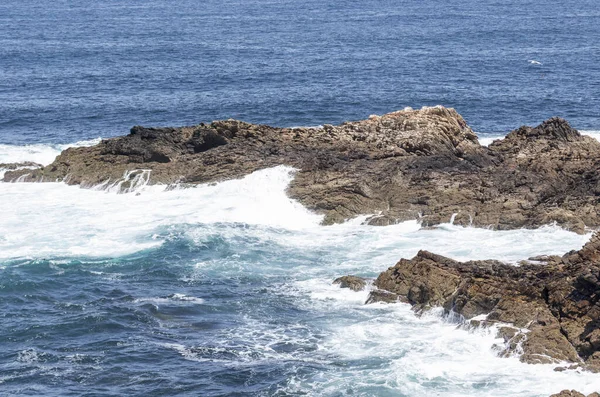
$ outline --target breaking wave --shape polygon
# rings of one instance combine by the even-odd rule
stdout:
[[[25,375],[63,383],[120,377],[117,383],[139,378],[121,391],[138,392],[153,379],[179,384],[193,378],[195,387],[227,395],[242,392],[253,378],[256,395],[347,395],[545,396],[568,387],[588,393],[600,389],[600,378],[573,370],[554,372],[555,365],[527,365],[514,358],[498,358],[496,346],[500,343],[492,329],[465,329],[436,310],[417,318],[408,305],[364,304],[368,291],[354,292],[331,285],[333,278],[349,273],[371,278],[403,257],[411,257],[422,248],[460,260],[495,258],[513,263],[539,254],[560,254],[580,247],[589,239],[551,225],[532,230],[497,231],[444,224],[434,229],[422,229],[416,220],[383,227],[363,225],[363,216],[338,225],[320,226],[322,216],[310,212],[285,194],[295,170],[282,166],[258,171],[241,179],[183,189],[147,185],[144,172],[123,176],[127,179],[139,177],[132,193],[117,195],[117,185],[86,189],[59,183],[0,183],[0,287],[10,303],[6,313],[24,320],[12,320],[24,339],[8,352],[10,371],[0,379],[5,386]],[[49,162],[50,151],[28,147],[5,149],[0,160]],[[112,362],[126,351],[130,366]],[[35,344],[38,329],[51,344]],[[21,339],[9,328],[0,337]],[[78,339],[78,347],[70,346],[65,334]],[[177,380],[164,376],[177,372]],[[202,384],[204,375],[212,382]]]

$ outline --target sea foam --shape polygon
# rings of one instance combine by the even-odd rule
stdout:
[[[28,161],[37,163],[43,165],[47,165],[53,162],[56,157],[64,150],[70,147],[75,147],[92,146],[97,144],[101,141],[101,137],[96,139],[86,140],[68,144],[42,144],[20,145],[14,145],[0,144],[0,163],[18,163]]]
[[[0,183],[0,206],[4,209],[0,221],[0,258],[10,258],[58,256],[108,256],[123,255],[158,246],[165,240],[161,227],[183,224],[192,225],[185,231],[190,240],[200,242],[216,230],[220,233],[246,233],[242,228],[222,226],[237,223],[265,226],[254,231],[275,243],[305,249],[327,248],[333,245],[352,246],[347,263],[360,261],[378,266],[383,262],[391,264],[396,258],[414,255],[419,248],[427,249],[459,259],[483,259],[491,257],[508,261],[516,261],[537,254],[557,254],[581,246],[587,238],[550,226],[532,230],[495,231],[475,228],[465,228],[447,224],[433,230],[421,230],[417,220],[384,227],[370,227],[363,224],[366,216],[350,220],[343,224],[326,227],[320,226],[322,216],[309,211],[286,195],[286,189],[293,177],[294,169],[281,166],[258,171],[241,179],[183,189],[170,190],[160,185],[146,186],[148,172],[141,172],[135,193],[116,194],[117,188],[106,186],[101,189],[85,189],[60,183]],[[47,164],[62,149],[72,146],[92,145],[99,140],[91,140],[68,145],[38,145],[22,146],[0,145],[0,162],[32,161]],[[281,234],[278,229],[295,232]]]
[[[164,186],[140,185],[135,192],[123,194],[105,190],[84,189],[62,183],[0,183],[0,259],[32,258],[89,257],[119,256],[157,247],[172,238],[185,239],[192,246],[203,247],[216,237],[235,248],[241,240],[257,254],[277,252],[286,256],[275,260],[249,260],[251,254],[234,251],[227,260],[205,260],[191,265],[183,283],[193,285],[195,280],[217,274],[221,279],[246,274],[283,280],[269,287],[274,299],[292,299],[296,308],[309,314],[300,322],[268,321],[248,315],[230,329],[224,329],[217,339],[193,345],[185,341],[165,343],[163,347],[175,351],[185,359],[197,362],[220,360],[235,366],[286,361],[298,366],[316,368],[310,376],[290,379],[275,392],[294,394],[332,395],[342,390],[352,390],[359,394],[381,394],[430,395],[433,389],[443,396],[472,395],[475,389],[479,396],[515,395],[526,396],[549,395],[564,388],[574,388],[588,393],[600,388],[600,378],[576,371],[554,372],[555,365],[529,365],[519,362],[518,357],[498,358],[494,345],[501,343],[493,329],[464,329],[437,310],[421,317],[415,316],[408,305],[364,304],[369,291],[354,292],[331,284],[332,279],[345,273],[373,277],[399,259],[411,257],[422,248],[460,260],[493,258],[513,262],[538,254],[559,254],[581,247],[588,238],[551,225],[532,230],[498,231],[445,224],[433,229],[422,229],[416,220],[383,227],[365,226],[366,215],[333,226],[320,226],[322,216],[310,212],[285,194],[295,170],[282,166],[258,171],[240,179],[185,189],[165,190]],[[133,305],[151,304],[160,307],[207,305],[207,300],[175,290],[162,296],[151,292],[134,300]],[[102,267],[93,276],[111,279]],[[27,353],[18,356],[28,360],[35,355]],[[36,161],[31,157],[23,156],[20,161]]]
[[[256,172],[241,179],[184,189],[165,190],[165,185],[145,186],[134,193],[126,194],[69,186],[63,183],[0,183],[0,205],[3,209],[3,215],[0,219],[0,258],[63,256],[108,256],[123,255],[160,245],[162,241],[153,236],[162,225],[233,222],[284,227],[292,230],[308,226],[317,226],[323,217],[310,212],[286,196],[285,190],[292,177],[293,169],[283,166]]]

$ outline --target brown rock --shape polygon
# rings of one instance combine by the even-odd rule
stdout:
[[[26,168],[30,169],[35,168],[41,168],[42,166],[43,165],[34,162],[28,161],[24,161],[26,162],[10,163],[0,163],[0,169],[9,170],[17,170],[21,168]]]
[[[586,397],[585,395],[574,390],[564,390],[559,393],[551,395],[550,397]]]
[[[395,303],[399,301],[405,302],[399,295],[383,290],[374,290],[370,292],[365,304],[370,304],[379,302],[390,303]]]
[[[505,346],[500,349],[502,355],[510,355],[522,350],[521,360],[530,363],[556,363],[560,362],[583,363],[588,370],[596,371],[600,366],[600,234],[596,233],[581,250],[569,252],[560,258],[550,258],[543,264],[523,263],[519,266],[508,265],[493,260],[483,261],[459,262],[421,250],[412,260],[402,259],[394,266],[379,275],[374,286],[406,298],[418,310],[430,306],[442,306],[447,313],[454,312],[468,319],[483,314],[487,315],[485,322],[510,323],[514,328],[500,327],[500,335],[504,338]]]
[[[149,170],[149,183],[177,183],[196,184],[241,177],[256,170],[283,164],[299,169],[289,188],[289,194],[310,209],[322,213],[326,224],[340,222],[361,214],[380,214],[369,219],[370,224],[385,225],[419,217],[424,227],[449,221],[454,216],[456,224],[492,227],[500,229],[534,227],[553,222],[580,233],[587,227],[600,227],[599,204],[596,198],[600,191],[600,143],[589,137],[582,136],[563,119],[551,119],[534,128],[521,127],[487,147],[480,146],[476,136],[455,109],[433,107],[417,110],[407,109],[360,121],[319,128],[277,128],[229,120],[178,128],[155,128],[133,127],[129,135],[105,140],[93,147],[68,148],[51,165],[38,170],[8,171],[3,180],[49,181],[64,180],[68,183],[88,186],[121,182],[128,171]]]
[[[586,396],[585,395],[574,390],[564,390],[559,393],[555,394],[549,397],[586,397]],[[600,393],[595,392],[590,394],[587,397],[596,397],[600,397]]]
[[[505,342],[509,342],[511,340],[519,333],[519,329],[514,327],[505,326],[498,328],[498,336],[503,338]]]
[[[366,285],[366,279],[356,276],[349,275],[343,276],[338,278],[333,281],[333,284],[339,284],[341,288],[348,288],[354,291],[360,291],[364,289]]]

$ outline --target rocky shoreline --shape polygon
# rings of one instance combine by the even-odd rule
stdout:
[[[33,163],[5,165],[4,182],[37,182],[60,181],[85,187],[114,185],[122,192],[129,192],[141,181],[151,184],[198,184],[242,177],[257,170],[285,164],[298,169],[287,193],[308,208],[324,215],[324,224],[338,223],[360,215],[369,215],[368,224],[385,225],[418,218],[424,227],[452,221],[457,224],[506,229],[543,226],[552,222],[580,234],[600,227],[600,141],[581,135],[564,120],[554,117],[535,127],[521,127],[488,146],[481,146],[475,133],[455,110],[439,107],[408,109],[364,120],[319,128],[277,128],[230,120],[177,128],[132,128],[129,135],[100,141],[96,146],[68,148],[50,165],[43,167]],[[526,363],[557,363],[557,370],[576,367],[600,373],[600,234],[596,233],[581,250],[570,252],[561,257],[537,257],[514,266],[492,260],[460,262],[422,250],[411,260],[404,259],[378,276],[367,302],[407,302],[420,312],[434,306],[465,317],[464,326],[495,326],[504,342],[498,349],[501,356],[517,355]],[[368,284],[364,279],[347,275],[334,281],[342,287],[360,291]],[[580,396],[576,391],[564,391],[556,396]]]
[[[492,260],[460,262],[422,250],[412,260],[401,259],[396,265],[381,273],[373,284],[378,290],[372,291],[368,303],[380,301],[391,302],[399,301],[410,303],[417,312],[433,307],[443,307],[446,313],[454,313],[463,316],[467,326],[497,326],[499,337],[504,338],[504,345],[498,347],[502,356],[518,355],[521,361],[529,363],[554,363],[562,365],[557,370],[563,370],[565,362],[596,372],[600,371],[600,234],[596,233],[581,250],[570,252],[561,257],[538,257],[515,266]]]
[[[555,394],[549,397],[587,397],[582,393],[580,393],[574,390],[564,390],[559,393]],[[588,397],[600,397],[600,393],[594,392],[588,395],[586,396]]]
[[[324,224],[338,223],[359,215],[371,214],[368,224],[385,225],[418,218],[425,227],[447,222],[453,217],[456,224],[505,229],[539,226],[555,222],[565,228],[579,233],[600,226],[599,205],[596,195],[600,192],[600,142],[580,134],[563,119],[551,119],[534,128],[523,126],[487,147],[479,144],[477,136],[455,110],[441,107],[428,107],[417,110],[408,109],[336,126],[326,125],[321,128],[277,128],[231,120],[178,128],[154,128],[134,127],[127,136],[103,140],[97,146],[68,148],[46,167],[6,171],[3,181],[63,181],[84,186],[116,185],[125,192],[142,178],[152,184],[197,184],[238,178],[260,169],[284,164],[299,169],[287,193],[308,208],[324,215]]]
[[[426,251],[419,251],[413,259],[402,259],[394,266],[381,273],[373,283],[374,289],[370,291],[366,303],[409,303],[417,313],[441,306],[446,314],[461,318],[458,326],[463,328],[494,327],[501,342],[494,346],[500,357],[516,356],[523,362],[531,364],[556,364],[555,371],[580,369],[596,373],[600,372],[600,232],[596,232],[582,249],[569,252],[562,256],[541,256],[513,265],[491,260],[461,262]],[[368,280],[354,276],[342,276],[333,283],[356,291],[365,290]],[[586,397],[581,392],[564,390],[550,397]],[[587,397],[598,397],[599,393],[592,393]]]

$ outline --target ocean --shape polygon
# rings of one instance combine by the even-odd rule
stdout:
[[[384,227],[365,226],[360,217],[339,225],[320,226],[321,218],[287,197],[285,191],[296,170],[283,166],[261,170],[238,180],[174,190],[140,184],[132,194],[55,183],[0,183],[0,396],[502,396],[545,397],[566,388],[588,393],[600,390],[600,375],[573,370],[554,372],[555,365],[530,365],[497,356],[495,329],[469,329],[435,309],[419,317],[406,304],[364,304],[369,291],[353,292],[331,284],[334,279],[347,273],[371,278],[422,248],[460,260],[498,259],[512,263],[540,254],[561,254],[581,247],[590,238],[549,225],[533,230],[496,231],[445,224],[436,229],[423,229],[415,220]],[[453,1],[329,0],[163,1],[4,0],[0,5],[0,163],[30,161],[48,165],[65,147],[97,144],[100,139],[126,134],[133,125],[156,126],[191,125],[228,117],[278,126],[311,126],[356,120],[408,107],[440,104],[457,109],[486,144],[523,124],[535,125],[552,116],[562,116],[585,134],[600,137],[600,9],[596,1]]]

